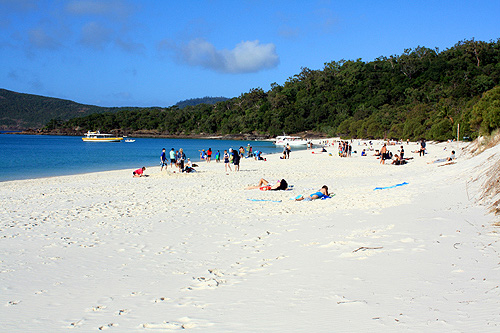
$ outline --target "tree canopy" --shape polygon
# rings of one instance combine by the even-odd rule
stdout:
[[[500,40],[487,42],[471,40],[460,41],[452,47],[443,51],[419,46],[413,49],[407,49],[400,55],[382,56],[367,63],[360,59],[326,62],[323,69],[315,70],[304,68],[281,85],[272,82],[270,91],[255,88],[234,98],[219,102],[213,105],[201,104],[180,109],[176,106],[168,108],[146,108],[90,115],[54,125],[59,128],[108,131],[113,130],[131,131],[143,129],[155,130],[167,134],[188,134],[193,133],[226,134],[253,133],[273,136],[283,133],[298,133],[306,131],[313,131],[346,138],[385,138],[443,140],[454,138],[459,122],[463,136],[475,137],[481,132],[488,132],[499,126],[498,97],[500,90]]]

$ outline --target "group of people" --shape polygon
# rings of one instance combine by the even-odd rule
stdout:
[[[414,158],[412,157],[409,158],[405,156],[404,146],[401,145],[399,151],[398,149],[399,154],[393,154],[387,149],[387,145],[385,142],[380,150],[376,150],[375,156],[379,156],[381,164],[385,164],[385,160],[392,160],[391,165],[402,165],[406,164],[410,160]],[[418,150],[412,151],[412,153],[419,154],[419,156],[425,156],[426,152],[426,143],[424,139],[420,140],[420,141]],[[449,157],[438,159],[428,162],[428,164],[434,163],[449,162],[453,161],[455,158],[455,151],[453,151]],[[366,156],[366,152],[364,155],[362,152],[362,156]],[[409,141],[406,143],[409,144]]]
[[[399,154],[394,154],[394,155],[387,149],[387,145],[385,142],[380,150],[376,150],[375,156],[380,159],[380,164],[385,164],[386,159],[387,160],[392,160],[391,164],[394,165],[401,165],[406,164],[408,159],[404,157],[405,153],[403,145],[402,147],[401,145],[399,151],[398,149]]]
[[[160,156],[160,166],[161,166],[160,170],[161,172],[165,166],[166,171],[170,159],[170,167],[173,168],[175,167],[178,168],[179,172],[194,172],[195,170],[191,161],[190,158],[186,158],[186,155],[181,147],[177,152],[173,147],[169,152],[167,157],[166,149],[164,147]]]
[[[200,160],[204,160],[208,163],[210,163],[212,159],[212,152],[211,148],[208,148],[208,149],[206,152],[203,148],[202,151],[200,153]],[[215,157],[216,162],[220,162],[220,153],[218,150]]]
[[[340,141],[338,147],[338,153],[340,157],[351,157],[352,151],[352,144],[347,141]]]
[[[282,159],[289,159],[290,157],[291,147],[288,142],[285,146],[284,144],[283,154],[281,158]]]
[[[258,151],[254,154],[252,150],[252,147],[249,143],[246,148],[240,146],[238,150],[230,148],[221,154],[219,150],[215,153],[215,161],[218,163],[223,160],[225,167],[225,171],[240,171],[240,160],[245,157],[255,157],[256,160],[265,160],[261,157],[262,152]],[[172,169],[174,166],[179,169],[179,172],[194,172],[197,165],[191,162],[190,158],[187,158],[182,148],[177,151],[173,148],[167,153],[164,147],[160,156],[160,172],[163,168],[167,169],[168,163]],[[200,160],[210,163],[212,159],[213,152],[211,148],[206,149],[208,150],[202,149],[200,152]]]
[[[253,186],[249,186],[245,189],[249,190],[254,189],[259,189],[262,191],[269,191],[288,190],[288,184],[285,179],[281,179],[274,182],[270,182],[263,178],[261,178],[257,184]],[[328,190],[328,186],[324,185],[317,191],[307,196],[300,195],[295,198],[295,201],[311,201],[317,199],[329,198],[330,196]]]

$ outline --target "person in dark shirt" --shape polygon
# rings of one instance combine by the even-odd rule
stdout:
[[[235,171],[239,171],[240,157],[239,151],[238,150],[234,150],[232,151],[233,157],[233,161],[234,169]]]

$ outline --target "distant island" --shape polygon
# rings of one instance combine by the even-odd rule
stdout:
[[[87,106],[68,101],[38,97],[29,99],[13,98],[11,93],[5,98],[6,91],[2,90],[0,96],[0,127],[36,127],[40,132],[50,134],[62,133],[78,135],[88,130],[154,136],[249,136],[261,137],[292,134],[349,138],[431,140],[441,140],[472,138],[489,133],[500,127],[500,39],[488,42],[472,40],[460,41],[450,48],[442,51],[436,48],[417,47],[404,50],[401,55],[382,56],[367,63],[360,59],[332,61],[325,64],[322,70],[302,68],[301,72],[291,77],[282,85],[272,82],[270,90],[255,88],[234,98],[218,100],[211,98],[189,100],[167,108],[102,108]]]
[[[140,110],[143,108],[135,107],[102,107],[91,105],[87,105],[68,100],[16,92],[4,89],[0,89],[0,130],[16,130],[39,129],[47,125],[48,121],[55,120],[62,122],[75,118],[93,114],[110,113],[114,113],[125,110]],[[211,105],[229,99],[224,97],[204,97],[180,101],[175,104],[181,109],[187,106],[195,106],[203,103]]]

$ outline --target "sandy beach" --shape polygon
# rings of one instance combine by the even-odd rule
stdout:
[[[132,170],[126,170],[0,183],[0,330],[11,332],[43,331],[54,332],[75,329],[82,331],[172,331],[184,329],[206,332],[496,332],[500,331],[500,249],[498,219],[478,202],[482,184],[474,180],[490,165],[499,162],[500,146],[492,147],[476,157],[466,152],[464,143],[429,143],[426,157],[410,152],[419,149],[416,143],[404,144],[406,156],[414,158],[405,166],[383,165],[373,156],[361,157],[359,153],[362,148],[355,140],[353,149],[359,152],[350,158],[339,158],[336,146],[321,154],[304,151],[292,151],[290,160],[281,160],[279,155],[267,155],[267,162],[243,158],[240,172],[225,172],[223,163],[199,163],[198,172],[190,174],[173,173],[169,166],[166,172],[155,166],[145,170],[149,177],[132,178]],[[289,191],[244,190],[249,185],[254,185],[261,179],[276,180],[283,178],[294,188]],[[335,196],[330,199],[296,203],[293,198],[315,192],[325,184]],[[450,155],[451,150],[457,150],[457,163],[447,165],[426,163]]]

